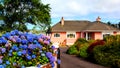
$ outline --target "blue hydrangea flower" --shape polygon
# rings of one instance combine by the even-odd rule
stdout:
[[[14,33],[16,32],[12,31],[9,33],[13,36],[16,34]]]
[[[15,45],[13,45],[12,48],[13,50],[18,51],[20,49]]]
[[[26,53],[26,50],[22,50],[22,54],[25,55],[26,55],[27,51]]]
[[[36,55],[32,55],[33,60],[35,57],[36,59]]]
[[[8,43],[7,42],[7,40],[3,39],[2,42],[4,44]]]
[[[0,60],[0,64],[2,64],[3,60],[1,58]]]
[[[57,63],[60,64],[61,64],[61,60],[59,59],[57,59]]]
[[[27,54],[31,55],[32,53],[32,51],[28,49]]]
[[[2,40],[0,40],[0,44],[2,44]]]
[[[44,47],[42,45],[38,44],[36,44],[37,48],[42,49]]]
[[[12,53],[8,53],[9,56],[12,56]]]
[[[54,67],[56,65],[53,63],[51,63],[51,66]]]
[[[8,61],[6,61],[6,64],[9,65],[11,63]]]
[[[37,67],[40,68],[41,68],[41,64],[38,64]]]
[[[29,44],[28,48],[31,49],[35,49],[35,46],[33,44]]]
[[[18,56],[22,56],[22,52],[20,51],[18,52],[17,53]]]
[[[25,39],[24,39],[22,40],[21,41],[21,42],[23,45],[28,43],[29,42]]]
[[[33,58],[29,55],[25,57],[29,60],[30,60]]]
[[[0,68],[5,68],[4,65],[0,65]]]
[[[14,51],[12,49],[8,51],[11,53]]]
[[[21,43],[21,39],[19,38],[17,38],[16,41],[17,43]]]
[[[21,68],[25,68],[25,66],[21,66]]]
[[[54,62],[55,61],[55,57],[51,56],[50,58],[50,62]]]
[[[51,58],[52,54],[51,52],[47,52],[46,55],[46,57]]]

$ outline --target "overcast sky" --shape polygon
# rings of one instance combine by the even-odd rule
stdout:
[[[64,17],[65,20],[86,20],[95,21],[98,16],[102,17],[101,18],[101,21],[106,22],[111,21],[113,23],[118,23],[116,22],[120,21],[120,0],[43,0],[41,1],[45,4],[50,4],[51,9],[51,13],[52,23],[54,24],[58,22],[59,20],[60,22],[61,17]]]

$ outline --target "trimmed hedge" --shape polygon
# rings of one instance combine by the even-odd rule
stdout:
[[[118,44],[113,45],[115,44],[111,45],[99,46],[96,46],[93,50],[94,58],[97,62],[98,63],[105,66],[110,66],[114,68],[120,68],[120,45]],[[117,42],[113,41],[115,42],[113,43],[119,43]]]
[[[87,50],[89,46],[89,44],[88,43],[84,43],[86,44],[82,44],[84,45],[80,48],[79,55],[80,56],[84,58],[86,58],[90,55],[87,53]]]
[[[73,45],[70,47],[69,48],[66,53],[73,55],[77,55],[78,53],[78,51],[75,45]]]

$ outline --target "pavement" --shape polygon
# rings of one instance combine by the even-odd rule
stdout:
[[[63,47],[61,48],[60,49],[60,53],[61,63],[59,68],[109,68],[107,67],[106,67],[96,64],[90,62],[83,59],[84,58],[79,58],[75,56],[71,55],[69,55],[65,53],[68,48],[64,47]]]

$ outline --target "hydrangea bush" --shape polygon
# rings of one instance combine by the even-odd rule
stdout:
[[[54,61],[55,61],[55,57],[53,55],[53,50],[55,49],[54,45],[53,47],[50,41],[50,38],[41,34],[39,35],[34,34],[26,32],[22,32],[17,30],[12,30],[14,31],[8,32],[4,34],[0,37],[0,68],[23,68],[31,66],[35,66],[39,67],[44,64],[49,63],[50,63],[52,68],[53,67],[55,66]],[[61,60],[57,61],[60,62],[60,61]]]

